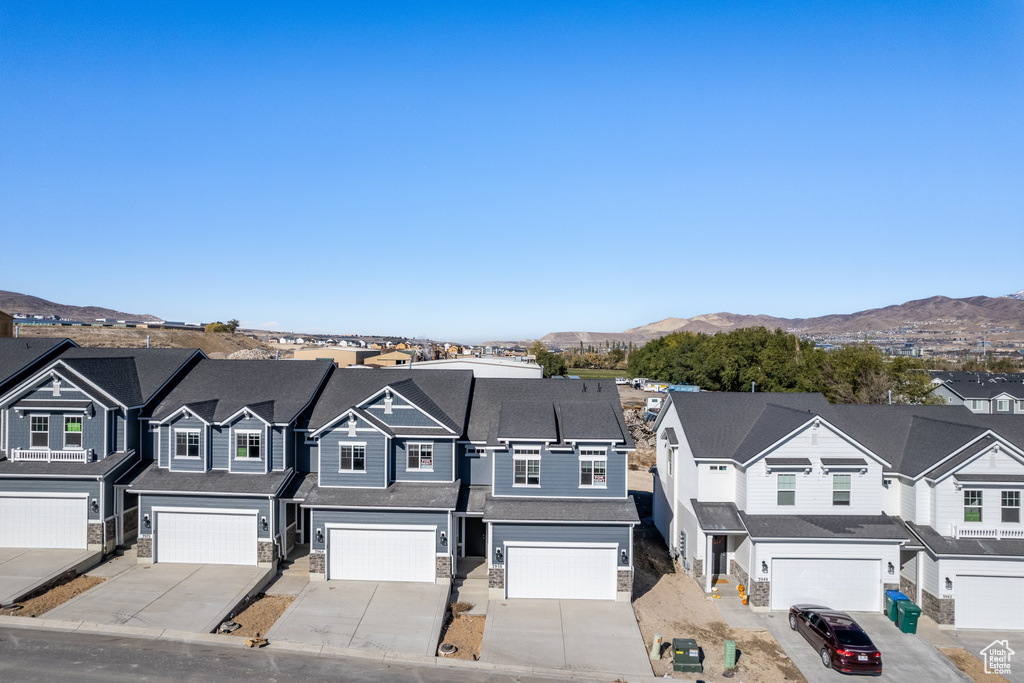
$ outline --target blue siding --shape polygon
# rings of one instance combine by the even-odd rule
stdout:
[[[393,442],[392,471],[392,479],[396,481],[423,481],[446,482],[454,481],[452,468],[454,447],[454,441],[433,441],[421,439],[401,439],[395,438]],[[433,443],[433,471],[427,471],[407,470],[407,443]]]
[[[57,410],[34,410],[25,412],[21,418],[13,411],[8,411],[9,429],[8,436],[10,448],[28,449],[31,443],[30,432],[31,414],[45,414],[49,416],[49,450],[64,450],[64,415],[79,415],[83,416],[82,433],[82,441],[84,449],[93,449],[99,458],[104,457],[104,410],[99,410],[91,419],[80,412]]]
[[[284,463],[284,446],[285,440],[283,427],[273,427],[271,433],[271,469],[276,470],[283,470],[285,466]]]
[[[151,534],[156,527],[156,521],[152,512],[153,507],[164,507],[245,510],[258,510],[259,517],[266,517],[269,523],[271,519],[270,512],[270,500],[266,497],[256,498],[216,496],[160,495],[144,494],[140,496],[140,533]],[[258,537],[262,540],[271,540],[271,530],[264,532],[258,524]],[[149,514],[153,528],[148,530],[142,527],[142,517]]]
[[[212,469],[217,469],[228,470],[230,461],[229,428],[214,425],[211,429],[211,441]]]
[[[347,419],[343,426],[323,433],[319,439],[320,486],[334,486],[384,488],[387,484],[386,473],[386,436],[375,430],[361,431],[370,426],[364,421],[358,419],[356,437],[348,437]],[[347,442],[366,442],[366,473],[339,473],[340,457],[339,444]]]
[[[90,499],[100,500],[100,482],[94,480],[28,479],[0,479],[0,492],[26,492],[42,494],[49,493],[87,493]],[[91,503],[88,507],[88,519],[96,521],[100,521],[100,512],[93,512]],[[108,483],[107,499],[112,499]]]
[[[579,483],[579,450],[551,452],[541,447],[540,487],[513,487],[513,450],[495,451],[493,495],[537,497],[542,496],[597,498],[625,498],[627,494],[626,469],[626,454],[608,449],[607,454],[607,488],[580,488]]]
[[[467,444],[458,444],[458,463],[457,478],[461,480],[463,484],[480,485],[488,485],[492,483],[492,472],[494,456],[493,452],[487,451],[479,457],[470,458],[466,456]]]
[[[493,557],[494,548],[503,547],[507,541],[563,543],[616,543],[618,547],[617,559],[619,566],[628,566],[632,550],[630,546],[630,527],[626,525],[584,525],[562,524],[508,524],[492,523],[491,528],[491,547],[488,554]],[[627,562],[622,562],[621,550],[627,550]],[[502,553],[507,557],[507,551]]]
[[[373,415],[390,426],[431,427],[439,427],[438,423],[413,405],[394,395],[392,403],[393,409],[391,414],[385,414],[384,396],[382,395],[373,402],[364,406]]]
[[[440,553],[451,553],[450,545],[442,545],[440,536],[442,531],[450,538],[449,529],[449,513],[445,511],[422,511],[356,510],[338,510],[312,509],[312,526],[314,530],[311,543],[311,549],[324,549],[325,542],[317,542],[315,529],[323,530],[325,541],[327,535],[325,524],[348,524],[436,525],[437,529],[435,536],[435,552]]]
[[[165,430],[166,438],[162,445],[168,456],[169,466],[172,471],[203,472],[207,470],[209,444],[208,431],[205,424],[197,418],[180,415],[169,423],[169,428]],[[200,459],[193,459],[176,457],[176,438],[174,432],[178,429],[198,430],[200,434]]]
[[[120,409],[116,409],[113,414],[114,423],[113,438],[109,446],[110,452],[126,451],[126,433],[127,429],[124,411]]]
[[[296,432],[294,436],[295,468],[299,472],[318,472],[318,452],[315,444],[306,444],[305,441],[308,432]]]
[[[20,395],[17,400],[50,400],[54,398],[52,390],[53,379],[47,378],[38,383],[35,387],[27,392]],[[80,400],[92,398],[79,389],[70,387],[67,382],[62,380],[59,400]]]

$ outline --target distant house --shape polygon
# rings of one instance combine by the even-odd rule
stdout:
[[[13,317],[6,313],[0,311],[0,337],[12,337],[14,333]]]
[[[315,349],[302,349],[294,351],[294,360],[310,360],[327,359],[331,360],[339,367],[344,367],[352,365],[362,365],[369,359],[379,355],[379,351],[366,349],[350,348],[319,348]]]
[[[472,370],[475,377],[497,378],[502,377],[513,378],[543,378],[543,368],[536,363],[524,362],[516,359],[493,357],[463,357],[458,358],[416,362],[411,368],[418,370]]]
[[[364,361],[364,365],[371,365],[380,367],[401,366],[409,365],[412,361],[415,351],[393,351],[395,352],[386,353],[371,357]]]
[[[933,371],[932,382],[938,385],[934,393],[943,398],[948,405],[965,405],[973,412],[979,414],[1024,414],[1024,373],[989,373],[985,372]]]

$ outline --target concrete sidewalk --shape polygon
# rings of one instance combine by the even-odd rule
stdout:
[[[261,591],[274,575],[274,570],[249,566],[159,563],[151,565],[136,565],[46,613],[47,619],[155,629],[168,629],[187,632],[210,633],[247,597]]]
[[[0,604],[14,603],[68,572],[82,573],[98,564],[102,558],[102,552],[76,549],[8,548],[0,548]]]

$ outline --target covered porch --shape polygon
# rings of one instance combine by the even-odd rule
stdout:
[[[735,504],[700,502],[692,501],[704,549],[704,561],[699,571],[695,571],[695,577],[707,593],[717,593],[724,597],[741,597],[736,586],[742,585],[748,591],[749,575],[750,541]]]

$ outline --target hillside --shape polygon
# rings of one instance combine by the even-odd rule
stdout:
[[[652,339],[676,332],[715,333],[746,327],[762,326],[772,329],[777,327],[805,335],[856,333],[877,333],[909,325],[926,325],[928,330],[973,333],[983,332],[987,328],[1011,328],[1024,331],[1024,295],[1018,294],[996,297],[979,296],[959,299],[937,296],[896,305],[846,314],[835,314],[811,318],[788,319],[764,315],[744,315],[725,312],[695,316],[691,318],[669,318],[618,333],[584,332],[559,332],[546,335],[540,339],[545,344],[559,346],[576,346],[582,341],[585,345],[612,342],[642,344]]]
[[[128,313],[97,306],[77,306],[60,304],[37,297],[15,292],[0,290],[0,310],[10,314],[39,314],[49,316],[54,315],[67,319],[91,322],[99,318],[110,318],[122,320],[135,320],[145,322],[154,322],[162,319],[149,314]]]
[[[220,358],[242,349],[266,348],[263,344],[242,334],[208,333],[198,330],[139,329],[129,328],[22,326],[19,330],[19,337],[67,337],[84,347],[123,347],[134,348],[145,347],[148,334],[152,348],[199,348],[208,356]]]

